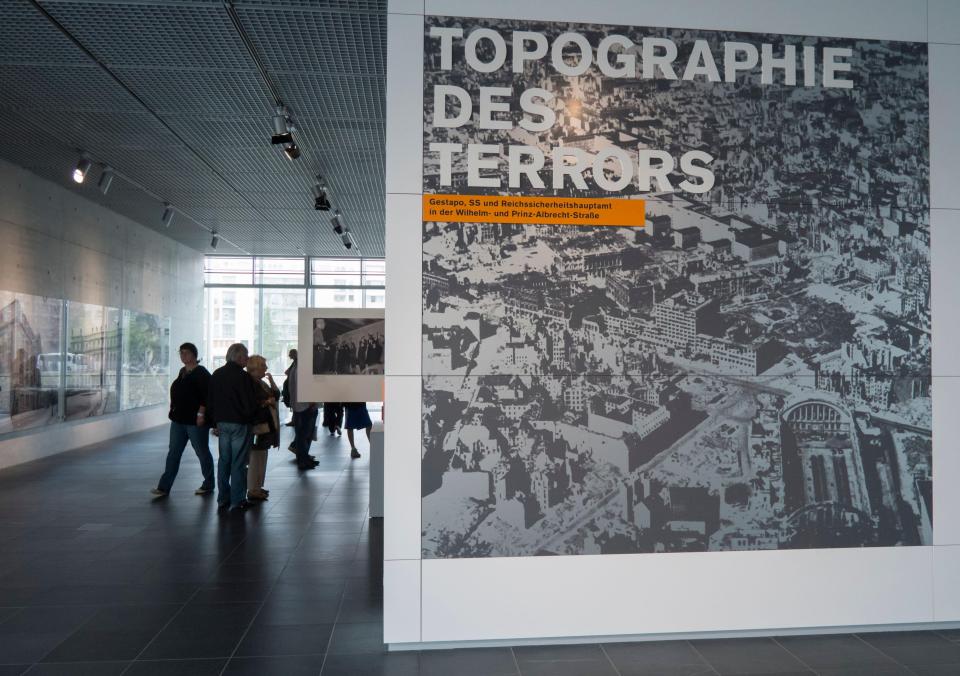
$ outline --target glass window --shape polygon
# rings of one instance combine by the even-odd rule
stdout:
[[[384,307],[385,264],[383,259],[337,258],[248,257],[244,258],[214,256],[206,258],[205,269],[207,276],[203,349],[204,362],[211,371],[223,364],[226,350],[233,342],[244,342],[251,351],[264,355],[278,386],[282,386],[285,370],[288,365],[286,354],[297,342],[298,309],[302,306],[336,308]],[[236,287],[220,287],[221,284],[236,284]],[[298,288],[276,288],[282,286]]]
[[[170,377],[170,319],[146,313],[124,310],[121,325],[122,347],[121,376],[121,408],[125,410],[167,402]]]
[[[384,289],[364,289],[364,308],[385,308],[385,293]]]
[[[248,285],[253,283],[253,267],[254,259],[250,257],[205,256],[204,272],[206,284],[239,284]]]
[[[311,289],[311,298],[310,307],[321,308],[362,308],[362,289],[358,288],[352,289],[339,288],[321,289]]]
[[[357,258],[344,259],[330,258],[313,258],[310,263],[311,273],[311,278],[310,282],[312,286],[360,286],[362,281],[361,270],[361,260]]]
[[[67,305],[67,344],[65,364],[65,420],[71,420],[97,416],[118,411],[117,385],[121,354],[121,342],[120,309],[112,308],[69,301]]]
[[[204,324],[205,344],[201,357],[206,368],[211,371],[224,364],[227,348],[233,343],[238,342],[246,344],[251,353],[257,352],[259,345],[259,288],[207,288],[205,295],[205,312],[206,320]]]
[[[306,294],[305,289],[263,289],[262,329],[260,346],[257,351],[267,360],[269,371],[273,376],[277,386],[282,388],[285,377],[284,372],[289,365],[287,354],[291,348],[297,348],[298,332],[298,309],[305,306]]]
[[[385,282],[385,261],[382,259],[363,259],[362,263],[363,271],[363,286],[384,286]]]
[[[0,434],[54,423],[59,420],[59,396],[62,356],[61,351],[62,301],[24,294],[0,291]]]
[[[261,285],[292,285],[303,286],[305,279],[305,258],[275,258],[271,257],[263,258],[257,257],[255,261],[255,276],[254,283]]]

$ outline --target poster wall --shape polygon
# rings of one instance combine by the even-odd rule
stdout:
[[[0,290],[0,436],[61,422],[84,419],[167,402],[170,372],[170,318],[118,308]]]
[[[422,556],[443,558],[932,545],[931,335],[927,44],[571,23],[426,17],[424,41],[424,186],[422,349]],[[643,223],[591,226],[586,199],[640,201]],[[495,195],[501,208],[483,211]]]

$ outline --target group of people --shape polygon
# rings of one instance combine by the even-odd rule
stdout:
[[[382,334],[362,336],[359,340],[353,339],[322,343],[315,343],[314,352],[314,369],[316,373],[361,374],[382,372],[384,344]]]
[[[170,438],[165,470],[152,494],[157,498],[169,495],[178,472],[183,453],[189,440],[199,460],[204,481],[194,494],[207,495],[217,489],[218,510],[238,513],[255,502],[269,499],[269,491],[264,487],[268,452],[280,446],[279,404],[282,394],[268,370],[268,364],[261,355],[250,355],[245,345],[237,342],[228,348],[225,364],[211,374],[199,363],[197,347],[191,343],[185,343],[178,349],[183,366],[170,388]],[[289,355],[293,362],[286,372],[287,378],[283,392],[285,401],[293,412],[294,441],[289,448],[296,456],[298,469],[312,470],[320,463],[309,453],[311,442],[315,439],[318,405],[314,402],[301,402],[297,397],[297,352],[294,348]],[[352,458],[361,457],[354,443],[353,429],[366,429],[368,440],[372,424],[365,403],[324,404],[324,424],[332,435],[339,434],[344,408]],[[217,437],[219,454],[215,480],[212,454],[209,448],[210,431]]]

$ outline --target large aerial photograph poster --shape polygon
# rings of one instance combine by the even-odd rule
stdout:
[[[446,196],[448,220],[423,220],[422,393],[422,555],[437,558],[932,545],[931,337],[927,45],[917,43],[660,28],[427,16],[424,39],[424,194]],[[577,200],[585,197],[643,201],[644,223],[624,226],[573,224],[548,207],[525,222],[474,219],[469,195]]]

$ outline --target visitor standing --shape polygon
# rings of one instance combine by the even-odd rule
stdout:
[[[298,376],[296,364],[288,370],[287,375],[294,414],[294,437],[293,450],[296,456],[298,469],[303,470],[310,470],[315,468],[318,463],[309,453],[310,447],[314,437],[318,412],[316,403],[301,401],[300,389],[298,385]]]
[[[156,488],[151,491],[156,497],[164,497],[169,494],[179,470],[182,455],[189,440],[200,463],[203,482],[194,494],[207,495],[214,490],[214,476],[212,455],[209,449],[209,429],[206,419],[206,410],[208,387],[211,375],[199,362],[197,346],[188,342],[179,347],[179,356],[183,365],[170,388],[170,408],[168,416],[170,420],[169,448],[165,465],[165,470]]]
[[[248,360],[246,369],[255,382],[257,398],[260,405],[252,432],[253,438],[250,451],[247,478],[247,500],[267,500],[270,492],[264,488],[269,448],[279,447],[279,432],[278,399],[280,392],[267,368],[266,359],[259,355],[251,355]],[[263,382],[265,377],[269,382]]]
[[[354,436],[354,430],[365,429],[367,438],[369,443],[372,424],[365,402],[353,402],[344,404],[345,412],[345,427],[351,448],[351,458],[359,458],[361,455],[356,447]]]
[[[331,437],[340,436],[343,422],[344,411],[343,404],[339,402],[324,402],[323,407],[323,419],[322,426],[328,430]]]
[[[244,369],[248,362],[248,350],[242,343],[235,343],[229,347],[226,356],[226,363],[212,374],[209,384],[207,414],[219,439],[219,457],[217,466],[218,504],[221,510],[229,508],[231,512],[238,512],[249,505],[246,499],[247,460],[252,439],[251,427],[260,404],[256,396],[256,383]]]

